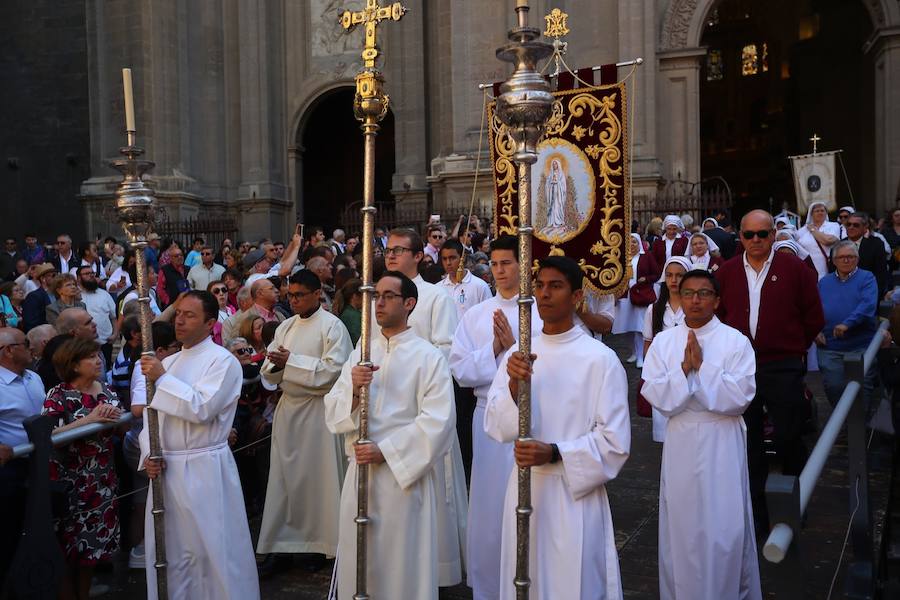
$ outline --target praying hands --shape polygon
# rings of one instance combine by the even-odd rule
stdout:
[[[702,349],[693,331],[691,329],[688,334],[688,339],[685,349],[684,358],[681,365],[683,371],[686,377],[692,371],[699,371],[702,364]]]

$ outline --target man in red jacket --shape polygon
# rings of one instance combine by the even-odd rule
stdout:
[[[763,406],[774,427],[775,442],[785,475],[800,475],[807,458],[807,451],[802,440],[803,426],[808,416],[804,402],[805,357],[807,350],[824,325],[824,315],[818,291],[816,274],[794,255],[772,251],[775,235],[774,220],[768,212],[754,209],[741,220],[740,236],[745,252],[728,261],[716,272],[722,291],[718,314],[721,321],[739,330],[750,339],[757,356],[756,395],[744,415],[748,430],[748,462],[751,492],[757,532],[768,532],[769,524],[764,495],[768,467],[763,445]]]

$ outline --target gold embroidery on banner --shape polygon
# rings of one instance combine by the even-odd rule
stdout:
[[[599,257],[599,264],[590,264],[584,257],[578,261],[585,275],[585,283],[594,293],[619,295],[627,287],[626,271],[627,247],[623,252],[623,244],[630,228],[630,207],[627,202],[627,175],[625,171],[627,144],[626,116],[624,103],[625,87],[621,83],[592,90],[601,92],[599,98],[583,89],[558,92],[543,139],[561,138],[568,131],[573,119],[588,115],[591,121],[587,127],[576,125],[568,135],[583,145],[583,152],[593,161],[599,187],[591,204],[594,211],[600,211],[601,217],[597,239],[590,245],[589,254]],[[489,107],[489,117],[492,127],[490,139],[498,200],[495,204],[496,234],[516,234],[517,220],[515,197],[517,193],[516,170],[513,160],[514,148],[507,132],[496,117],[493,102]],[[550,255],[565,255],[563,249],[551,242]],[[615,111],[618,102],[623,103],[621,120]],[[617,184],[613,179],[624,175],[622,184]]]

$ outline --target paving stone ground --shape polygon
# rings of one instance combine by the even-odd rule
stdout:
[[[633,365],[626,365],[631,391],[632,421],[632,454],[619,477],[608,485],[625,596],[628,600],[650,600],[658,598],[657,518],[661,446],[650,440],[650,421],[634,415],[634,391],[641,374]],[[842,433],[832,452],[810,504],[802,537],[805,564],[802,573],[806,599],[823,599],[827,597],[845,536],[849,513],[846,436]],[[261,583],[262,598],[270,600],[320,600],[327,595],[331,573],[329,566],[316,573],[309,573],[299,566]],[[890,470],[889,441],[876,433],[872,439],[870,464],[873,519],[878,524],[887,502]],[[144,576],[142,571],[128,570],[123,556],[110,572],[100,573],[98,580],[111,586],[112,592],[98,597],[110,600],[131,600],[144,597]],[[778,584],[778,574],[773,566],[760,557],[763,590],[766,599],[785,598],[775,594]],[[824,398],[819,376],[814,373],[807,378],[818,403],[820,428],[826,421],[831,410]],[[611,336],[607,341],[623,360],[630,351],[631,341],[625,336]],[[471,591],[466,585],[441,591],[441,600],[471,599]],[[853,552],[848,546],[831,598],[844,598],[841,575]],[[810,449],[815,442],[816,434],[810,434],[808,441]],[[255,531],[260,525],[256,518],[250,525]]]

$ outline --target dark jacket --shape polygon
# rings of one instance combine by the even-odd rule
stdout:
[[[817,335],[824,327],[824,314],[818,290],[816,273],[797,257],[776,251],[761,290],[756,336],[750,335],[749,316],[750,311],[749,290],[742,255],[731,259],[714,273],[721,286],[720,304],[717,313],[721,321],[741,331],[752,343],[759,363],[804,356]]]
[[[734,256],[737,244],[736,238],[734,234],[730,233],[719,227],[717,227],[702,231],[718,245],[722,258],[727,261]]]
[[[81,265],[81,258],[73,251],[68,261],[63,261],[60,255],[54,255],[50,261],[54,266],[58,274],[64,274],[68,273],[73,269],[75,269]]]
[[[46,316],[46,307],[51,304],[52,300],[48,292],[42,288],[38,288],[27,295],[23,303],[23,308],[24,330],[26,332],[35,327],[47,323]]]
[[[884,245],[877,237],[869,237],[861,239],[859,247],[859,268],[871,272],[875,278],[878,288],[878,299],[883,298],[888,288],[888,265],[884,250]]]

